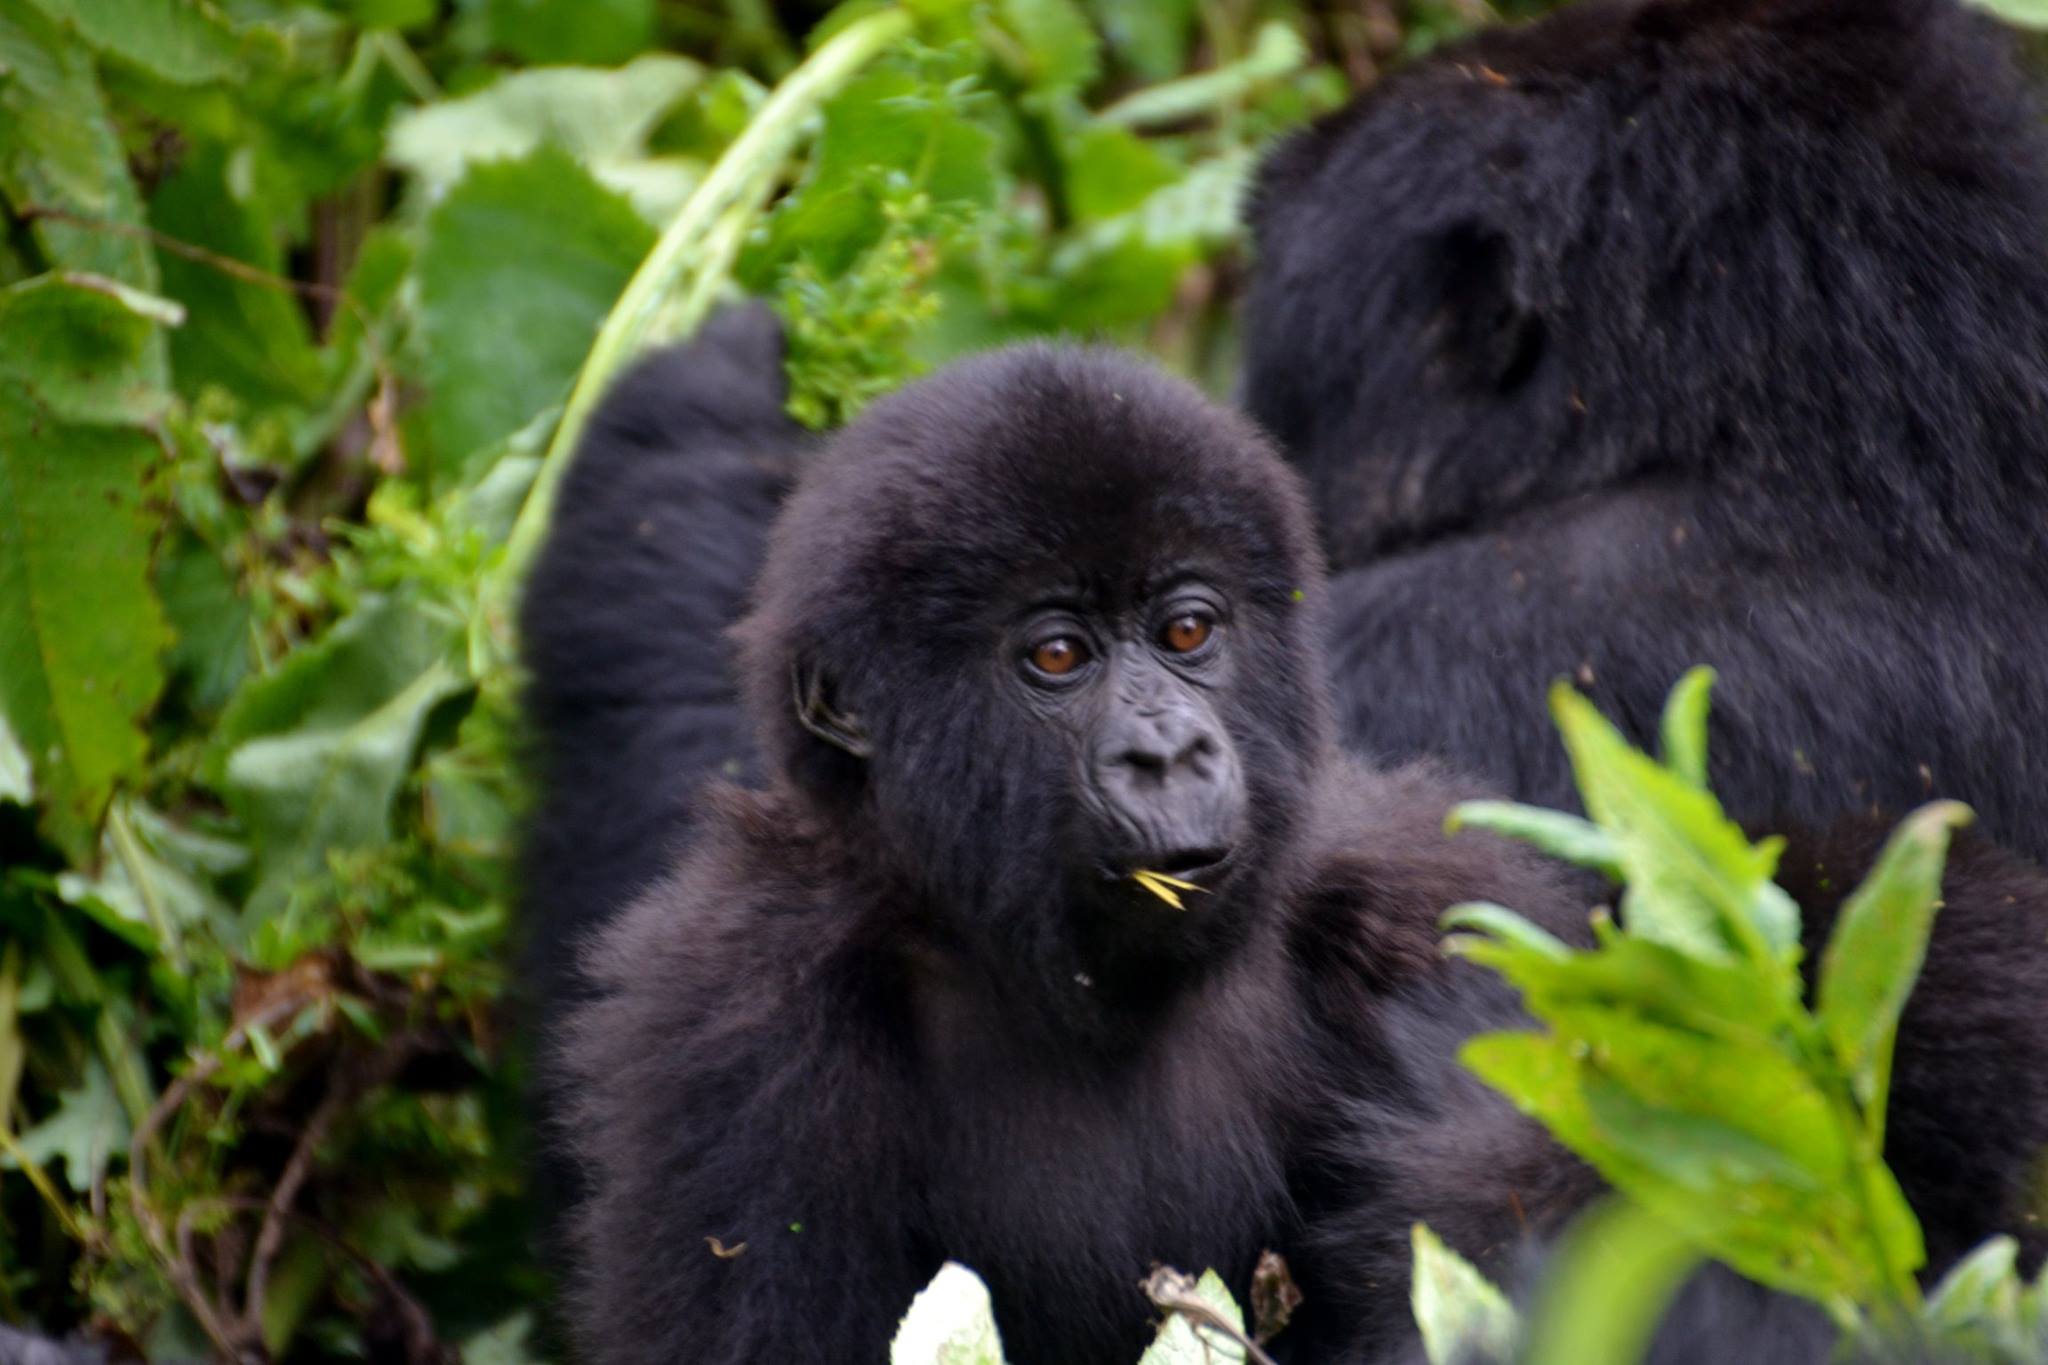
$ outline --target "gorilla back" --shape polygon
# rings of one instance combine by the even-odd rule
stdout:
[[[2048,250],[2048,167],[2035,107],[1991,23],[1945,0],[1586,0],[1534,25],[1492,31],[1431,57],[1279,149],[1264,167],[1253,214],[1260,261],[1248,312],[1247,402],[1310,476],[1335,563],[1333,665],[1346,737],[1383,758],[1433,751],[1492,775],[1529,800],[1567,804],[1570,782],[1537,706],[1548,678],[1570,676],[1643,739],[1666,689],[1688,665],[1718,666],[1715,787],[1745,816],[1824,820],[1859,805],[1895,815],[1931,794],[1969,800],[1992,833],[2038,856],[2048,853],[2048,748],[2013,741],[2048,727]]]

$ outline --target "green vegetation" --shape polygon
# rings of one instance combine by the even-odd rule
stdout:
[[[1238,194],[1257,150],[1389,63],[1496,13],[1480,0],[1410,0],[1338,10],[1264,0],[929,0],[822,11],[731,0],[0,0],[0,1318],[126,1338],[150,1356],[360,1357],[367,1339],[512,1363],[543,1349],[532,1307],[544,1291],[531,1247],[506,969],[520,781],[511,605],[589,401],[637,347],[680,334],[731,291],[767,296],[789,324],[795,415],[828,427],[917,370],[1004,338],[1063,329],[1140,344],[1218,388],[1231,370]]]
[[[1587,1217],[1601,1232],[1583,1236],[1527,1331],[1522,1357],[1538,1365],[1633,1359],[1687,1270],[1709,1255],[1759,1282],[1819,1303],[1860,1351],[1919,1359],[1930,1346],[1954,1361],[2025,1362],[2048,1358],[2048,1274],[2029,1287],[2017,1279],[2012,1239],[1989,1241],[1923,1297],[1915,1277],[1925,1259],[1919,1224],[1881,1156],[1893,1044],[1934,923],[1950,832],[1970,815],[1955,803],[1932,803],[1901,823],[1864,882],[1844,900],[1822,956],[1810,1005],[1802,975],[1801,911],[1772,880],[1783,841],[1751,843],[1705,788],[1709,672],[1700,669],[1674,690],[1662,721],[1662,763],[1636,750],[1586,701],[1560,682],[1551,697],[1589,818],[1504,803],[1467,803],[1451,823],[1517,837],[1620,881],[1619,919],[1595,915],[1596,947],[1577,950],[1501,906],[1461,905],[1446,915],[1450,951],[1499,972],[1517,988],[1542,1030],[1488,1034],[1467,1042],[1460,1060],[1608,1178],[1621,1199]],[[1436,1360],[1448,1365],[1461,1341],[1496,1345],[1519,1332],[1501,1296],[1420,1228],[1415,1299]]]

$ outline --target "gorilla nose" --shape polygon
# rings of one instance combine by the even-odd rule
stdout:
[[[1169,715],[1135,725],[1107,749],[1105,766],[1123,771],[1127,776],[1162,782],[1182,770],[1198,777],[1207,777],[1209,767],[1221,750],[1216,736],[1205,727],[1182,722],[1180,718]]]

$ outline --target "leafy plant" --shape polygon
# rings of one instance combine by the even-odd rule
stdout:
[[[1915,1275],[1925,1260],[1919,1225],[1881,1155],[1891,1061],[1899,1020],[1927,950],[1950,833],[1970,815],[1954,802],[1929,805],[1902,822],[1864,882],[1842,903],[1808,1003],[1801,973],[1801,912],[1772,880],[1783,841],[1750,842],[1706,789],[1706,716],[1712,673],[1697,669],[1675,688],[1662,721],[1662,762],[1634,749],[1589,703],[1561,682],[1550,695],[1589,817],[1492,802],[1470,803],[1453,812],[1452,825],[1514,836],[1620,881],[1619,924],[1602,911],[1593,918],[1596,947],[1576,949],[1501,906],[1464,905],[1446,915],[1447,950],[1497,971],[1516,986],[1542,1031],[1489,1033],[1465,1044],[1462,1061],[1591,1164],[1636,1207],[1633,1264],[1669,1267],[1654,1284],[1666,1296],[1693,1255],[1712,1255],[1759,1282],[1815,1301],[1862,1348],[1880,1353],[1935,1343],[1968,1359],[2031,1361],[2048,1352],[2048,1278],[2027,1289],[2015,1279],[2010,1239],[1989,1242],[1924,1298]],[[1453,1339],[1500,1341],[1500,1307],[1419,1230],[1417,1305],[1435,1359],[1451,1359]],[[1571,1331],[1541,1321],[1528,1332],[1530,1360],[1584,1360],[1587,1340],[1604,1340],[1605,1359],[1630,1359],[1653,1325],[1640,1295],[1605,1294],[1606,1308],[1571,1299]]]

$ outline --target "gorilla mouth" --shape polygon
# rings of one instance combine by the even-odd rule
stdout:
[[[1148,869],[1181,879],[1200,882],[1205,876],[1220,872],[1230,860],[1230,850],[1222,847],[1203,847],[1180,850],[1149,861]]]

